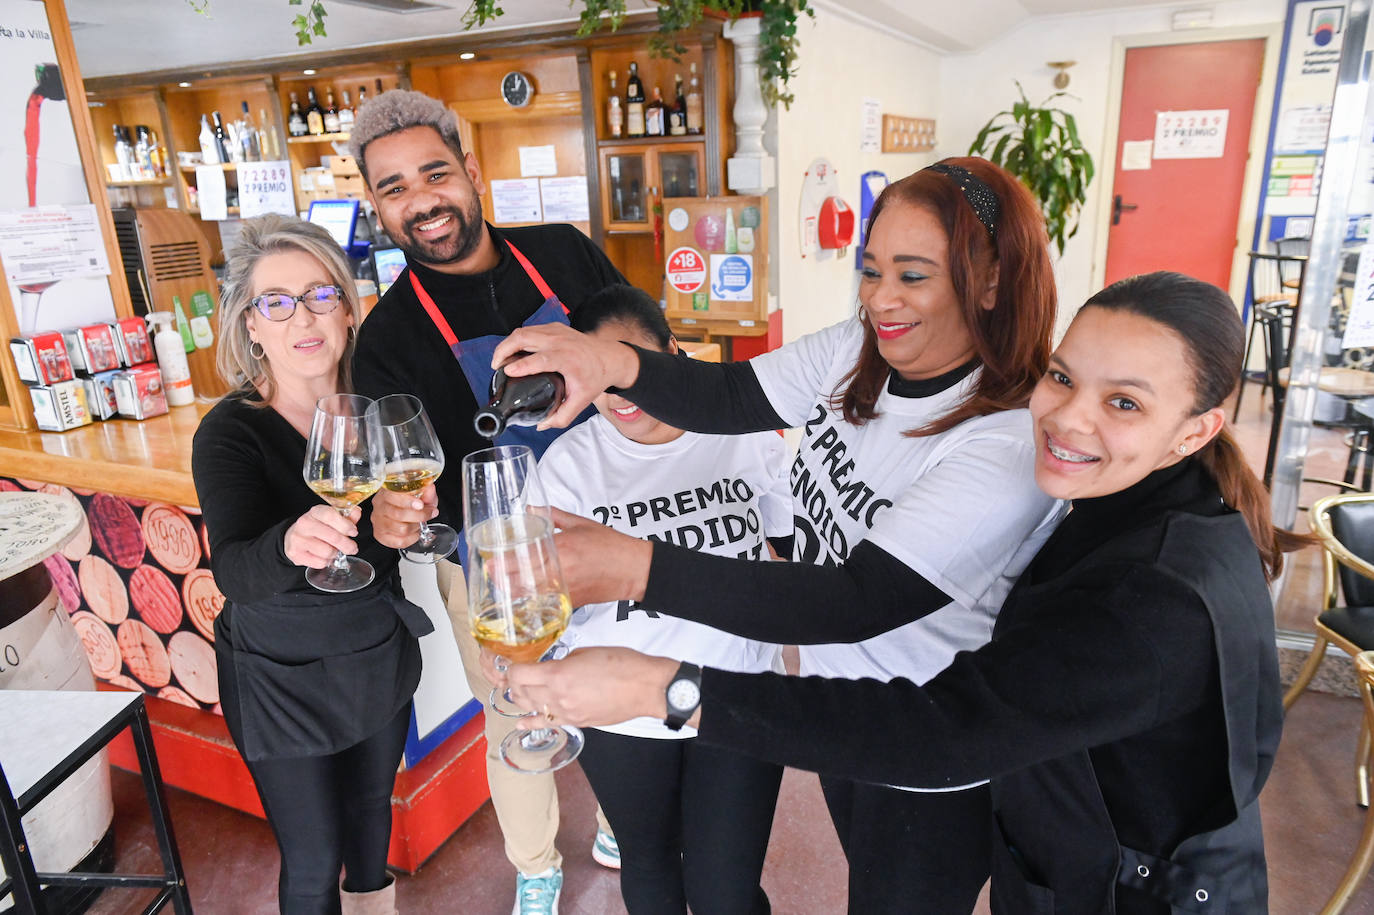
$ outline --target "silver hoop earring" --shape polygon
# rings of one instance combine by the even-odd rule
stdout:
[[[858,308],[858,317],[861,322],[867,322],[867,314],[865,308],[861,303]]]
[[[254,340],[250,342],[249,352],[252,357],[260,361],[265,360],[265,351],[261,344],[258,341]]]

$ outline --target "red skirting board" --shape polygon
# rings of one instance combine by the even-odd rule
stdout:
[[[408,874],[415,871],[490,797],[486,777],[486,746],[481,715],[474,717],[413,767],[399,772],[392,798],[393,825],[388,865]],[[233,744],[222,716],[150,696],[146,698],[158,760],[164,783],[259,817],[265,816],[248,770]],[[132,741],[127,731],[109,745],[111,762],[134,773],[139,770]]]

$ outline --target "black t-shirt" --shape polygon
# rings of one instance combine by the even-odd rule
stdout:
[[[413,270],[460,341],[490,335],[505,336],[525,322],[543,304],[543,296],[510,252],[506,239],[514,243],[571,312],[589,296],[606,286],[627,283],[601,250],[576,228],[568,225],[546,225],[501,229],[487,225],[500,258],[494,269],[478,274],[449,275],[412,263],[372,311],[359,332],[353,366],[356,391],[373,398],[393,393],[412,393],[421,399],[445,454],[446,470],[437,483],[441,519],[456,526],[462,523],[460,459],[490,444],[472,429],[472,419],[479,405],[448,345],[418,301],[408,276]]]

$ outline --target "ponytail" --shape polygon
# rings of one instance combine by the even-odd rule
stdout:
[[[1272,581],[1277,577],[1283,565],[1283,553],[1305,547],[1313,542],[1311,537],[1276,527],[1271,522],[1270,493],[1251,469],[1229,429],[1224,427],[1217,436],[1195,456],[1215,480],[1224,502],[1243,516],[1258,549],[1267,580]]]

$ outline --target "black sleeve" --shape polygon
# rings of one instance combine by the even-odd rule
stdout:
[[[392,368],[377,342],[377,335],[387,330],[376,320],[371,326],[365,320],[358,333],[358,339],[352,362],[353,386],[356,393],[374,399],[400,391],[411,391],[415,385],[398,375]],[[404,368],[413,369],[413,365]]]
[[[932,788],[959,786],[1140,733],[1197,708],[1207,701],[1217,671],[1210,622],[1205,606],[1191,590],[1148,570],[1093,588],[1057,594],[977,651],[959,653],[949,667],[922,687],[902,678],[891,682],[737,674],[713,670],[704,671],[700,739],[781,764],[862,781]]]
[[[212,420],[201,424],[193,439],[192,466],[193,478],[210,546],[211,567],[216,583],[226,598],[239,603],[257,602],[291,589],[300,579],[303,570],[289,561],[284,553],[284,535],[296,518],[281,518],[281,508],[264,495],[271,491],[268,476],[275,470],[265,465],[263,453],[253,446],[253,439],[237,424]]]
[[[844,566],[824,566],[802,563],[764,563],[716,556],[656,541],[643,606],[751,639],[782,644],[820,644],[857,642],[887,632],[946,606],[951,599],[909,566],[865,540],[854,548]]]
[[[712,363],[699,361],[684,355],[673,355],[634,347],[639,357],[639,372],[636,384],[618,392],[657,419],[675,427],[701,433],[739,434],[788,428],[767,398],[749,362]]]

